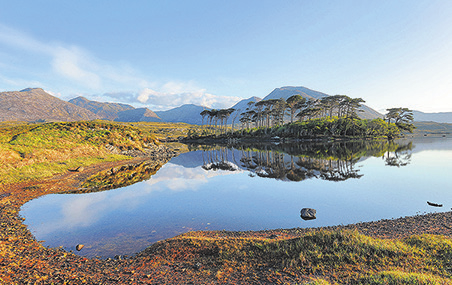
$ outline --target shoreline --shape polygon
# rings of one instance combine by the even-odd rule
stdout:
[[[151,160],[148,156],[123,161],[109,162],[88,166],[80,172],[68,172],[45,179],[0,186],[0,219],[2,226],[0,232],[0,280],[4,283],[19,284],[26,280],[33,283],[40,282],[45,284],[53,282],[58,283],[69,282],[75,284],[122,283],[153,284],[165,283],[194,284],[205,282],[213,284],[226,281],[211,273],[219,265],[213,261],[210,265],[205,262],[198,266],[199,254],[203,261],[213,254],[209,251],[197,253],[191,245],[187,245],[187,239],[221,241],[235,241],[288,240],[301,237],[305,234],[323,230],[332,231],[355,230],[369,237],[387,239],[402,239],[413,235],[432,234],[452,237],[452,212],[435,213],[385,220],[329,227],[310,228],[279,229],[260,231],[205,231],[189,232],[151,245],[146,249],[129,258],[106,259],[86,258],[58,248],[47,248],[34,238],[19,216],[20,207],[29,200],[48,194],[76,191],[85,180],[95,174],[121,165],[139,163]],[[269,270],[263,271],[252,269],[257,279],[249,280],[249,284],[273,284],[278,280],[300,282],[313,278],[304,274],[279,276],[277,272]],[[244,270],[230,273],[230,280],[240,280]]]

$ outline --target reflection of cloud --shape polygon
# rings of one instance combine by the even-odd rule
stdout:
[[[56,220],[46,221],[40,225],[38,231],[41,236],[45,236],[53,232],[91,226],[104,216],[112,212],[125,209],[130,210],[141,205],[146,202],[145,196],[149,196],[152,192],[159,191],[185,191],[187,190],[194,191],[198,189],[210,179],[216,176],[239,173],[238,172],[216,171],[214,172],[205,170],[200,167],[194,168],[185,168],[179,165],[168,163],[163,167],[149,180],[144,183],[132,185],[124,188],[101,192],[86,194],[73,194],[61,196],[65,198],[63,202],[57,205],[53,204],[58,208],[61,218]],[[43,203],[43,207],[49,207],[48,204]]]
[[[215,172],[210,172],[205,170],[200,167],[194,168],[185,168],[179,165],[168,163],[165,167],[160,170],[156,175],[152,176],[150,180],[146,181],[147,185],[153,186],[152,190],[153,189],[169,189],[173,191],[195,190],[199,188],[200,185],[207,183],[208,179],[216,176],[229,174],[231,173],[221,171]]]
[[[68,230],[79,227],[87,227],[98,221],[108,206],[108,204],[104,201],[108,199],[106,192],[100,192],[93,195],[84,195],[68,194],[65,198],[63,203],[57,205],[53,204],[58,209],[61,216],[59,219],[55,219],[51,221],[46,221],[39,226],[39,235],[45,236],[55,231]],[[49,207],[49,205],[44,205],[45,207]],[[61,199],[56,201],[61,202]]]

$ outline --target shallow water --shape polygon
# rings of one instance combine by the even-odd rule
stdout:
[[[116,255],[131,255],[145,248],[154,242],[193,230],[255,230],[336,225],[400,217],[432,212],[449,211],[452,206],[452,184],[449,174],[452,164],[452,138],[420,138],[412,141],[405,140],[394,143],[382,142],[327,144],[236,146],[232,148],[202,146],[203,150],[198,150],[183,154],[173,159],[148,180],[118,189],[87,194],[54,194],[41,197],[24,204],[20,213],[26,219],[25,223],[38,240],[45,240],[44,245],[74,250],[76,244],[85,244],[84,248],[78,254],[86,256],[112,257]],[[304,221],[300,217],[301,208],[313,208],[317,210],[317,220]],[[445,205],[440,208],[428,206],[427,201]]]

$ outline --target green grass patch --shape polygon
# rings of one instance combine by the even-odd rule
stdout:
[[[204,263],[216,259],[215,268],[225,267],[229,264],[234,264],[238,267],[247,269],[257,266],[261,270],[268,268],[286,274],[295,275],[312,276],[313,280],[309,284],[452,284],[450,267],[451,261],[451,247],[452,239],[448,237],[432,235],[413,236],[405,239],[382,239],[365,236],[356,231],[344,230],[316,230],[305,234],[300,237],[289,239],[237,238],[225,239],[199,238],[188,233],[181,236],[185,249],[195,249],[202,253],[200,262]]]
[[[82,121],[75,122],[40,123],[36,124],[13,122],[3,122],[0,126],[0,158],[3,166],[0,170],[0,183],[11,183],[20,182],[32,179],[38,179],[51,176],[79,166],[85,166],[104,161],[112,161],[128,159],[123,155],[112,155],[108,149],[114,148],[118,151],[136,150],[140,151],[159,142],[153,134],[131,126],[104,121]]]
[[[112,161],[117,161],[126,159],[130,157],[120,155],[110,155],[103,157],[80,157],[60,162],[47,162],[35,163],[21,167],[17,167],[15,168],[11,167],[5,171],[0,171],[0,181],[5,184],[24,182],[25,181],[46,178],[54,175],[63,173],[69,170],[74,169],[80,166],[87,166],[98,163]]]
[[[377,285],[422,285],[445,284],[452,284],[450,279],[443,278],[429,274],[419,273],[409,273],[398,271],[384,271],[379,273],[371,275],[367,277],[361,278],[359,281],[360,284]]]

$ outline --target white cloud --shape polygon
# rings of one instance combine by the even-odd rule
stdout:
[[[29,87],[40,87],[49,90],[57,90],[53,93],[68,92],[82,94],[87,97],[97,97],[93,100],[108,101],[112,99],[117,102],[146,106],[153,110],[164,110],[180,106],[184,104],[192,104],[204,106],[211,108],[229,108],[243,98],[215,95],[207,92],[207,90],[196,85],[195,81],[181,81],[153,82],[141,75],[126,63],[114,64],[108,64],[93,55],[82,47],[60,43],[47,43],[19,31],[0,24],[0,46],[6,47],[7,53],[2,52],[3,56],[14,57],[18,59],[26,55],[32,60],[36,58],[39,62],[37,69],[31,72],[34,80],[16,80],[4,74],[0,74],[0,83],[22,89]],[[30,74],[29,69],[36,68],[23,66],[12,62],[7,64],[0,62],[2,69],[7,70],[14,70],[15,74]],[[129,90],[135,87],[137,91],[123,92],[124,89]],[[65,98],[70,94],[59,96]],[[91,96],[86,94],[99,94]],[[34,64],[27,61],[26,64]]]
[[[69,79],[75,80],[88,87],[92,89],[100,89],[102,80],[99,75],[92,71],[98,69],[91,59],[87,53],[80,50],[79,48],[75,47],[65,48],[67,47],[58,47],[53,50],[52,55],[53,56],[52,65],[53,69],[59,74]]]
[[[133,69],[125,64],[115,65],[106,64],[101,60],[82,48],[74,45],[70,45],[59,43],[48,43],[40,41],[31,36],[0,24],[0,46],[12,48],[8,52],[8,56],[18,58],[29,56],[33,59],[39,59],[39,71],[34,74],[41,74],[46,81],[56,82],[54,80],[64,79],[66,84],[73,87],[64,89],[78,89],[83,92],[101,92],[106,88],[115,88],[127,85],[142,88],[153,84],[137,75]],[[28,73],[27,67],[22,67],[22,73]],[[46,83],[47,87],[53,83]],[[33,63],[27,62],[29,64],[33,65]]]
[[[48,90],[44,90],[45,92],[51,95],[56,97],[61,98],[62,94],[61,96],[61,93],[56,93]]]
[[[162,91],[158,91],[148,88],[143,89],[138,95],[137,99],[140,103],[156,106],[162,106],[167,108],[171,108],[183,105],[184,104],[192,104],[204,106],[211,108],[227,108],[232,106],[243,98],[216,95],[207,93],[205,89],[197,89],[190,86],[188,88],[184,88],[184,84],[178,83],[170,82],[161,87]]]

